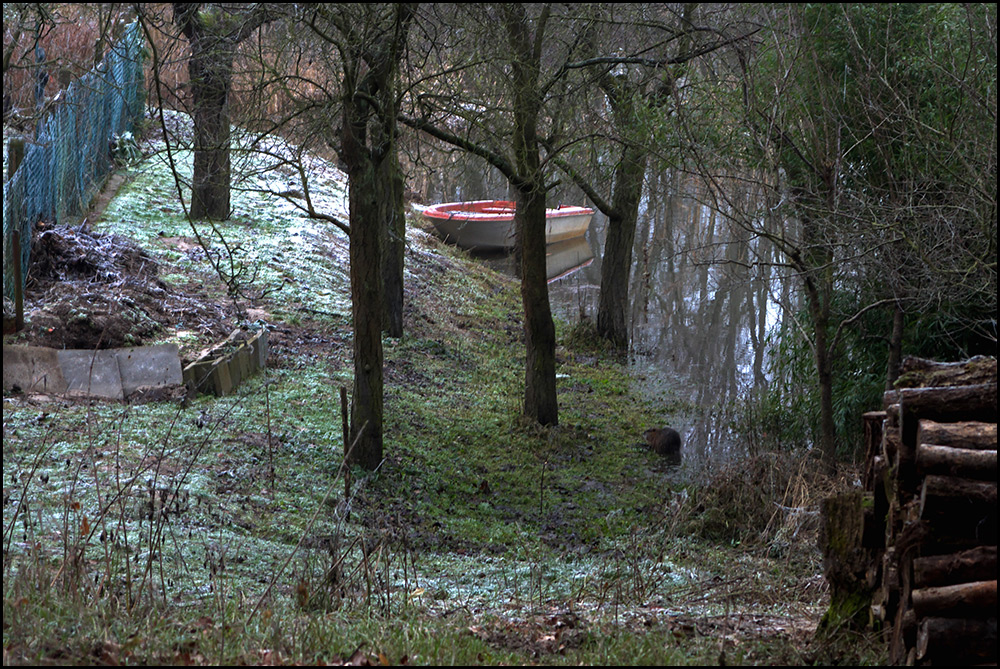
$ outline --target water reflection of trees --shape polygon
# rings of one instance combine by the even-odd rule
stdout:
[[[767,385],[767,332],[779,319],[779,303],[787,304],[790,283],[774,264],[775,254],[770,243],[731,220],[754,210],[764,217],[768,209],[759,190],[745,183],[729,183],[726,198],[713,198],[700,179],[673,170],[648,171],[647,194],[642,203],[633,256],[630,316],[631,360],[666,413],[685,434],[687,460],[696,462],[743,453],[747,445],[738,443],[731,426],[736,410],[753,390]],[[420,198],[428,202],[501,198],[506,194],[506,181],[476,158],[457,153],[437,156],[438,164],[418,186]],[[587,237],[596,258],[591,265],[549,284],[554,313],[569,322],[595,318],[606,220],[597,214]],[[583,204],[583,195],[567,189],[553,194],[549,201]],[[671,415],[673,406],[686,407],[682,415]],[[739,210],[728,211],[724,202],[736,203]]]
[[[755,356],[753,342],[762,340],[754,330],[757,323],[748,259],[750,242],[745,235],[733,234],[717,211],[705,207],[695,185],[675,172],[652,175],[638,258],[642,259],[635,273],[636,302],[632,322],[634,351],[650,358],[653,367],[685,384],[678,392],[700,410],[687,443],[703,450],[702,456],[728,449],[722,442],[728,436],[725,424],[742,388],[747,385]]]
[[[666,406],[686,406],[685,415],[676,417],[686,435],[686,452],[696,460],[725,457],[745,450],[746,444],[738,444],[730,426],[736,410],[754,389],[766,386],[767,333],[779,316],[778,303],[789,296],[788,282],[773,264],[774,252],[770,243],[734,224],[725,208],[716,205],[699,181],[675,171],[651,172],[637,231],[631,290],[633,301],[630,309],[631,359],[653,394]],[[553,299],[564,318],[594,317],[595,298],[599,277],[599,269],[593,268],[552,287]],[[751,210],[768,211],[758,192],[730,183],[733,188],[746,190],[738,194],[742,215]],[[597,219],[591,232],[595,245],[603,238],[602,220]]]

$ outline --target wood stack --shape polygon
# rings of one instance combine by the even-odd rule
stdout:
[[[887,633],[892,664],[995,664],[997,656],[997,531],[997,375],[995,358],[976,358],[962,363],[944,364],[908,358],[896,390],[885,393],[885,410],[865,415],[868,458],[864,484],[870,495],[865,527],[865,546],[871,558],[867,583],[873,588],[872,615]]]

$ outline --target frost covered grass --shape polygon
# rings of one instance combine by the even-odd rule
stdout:
[[[224,222],[190,221],[185,208],[190,202],[191,150],[181,149],[166,150],[162,142],[146,146],[151,156],[133,170],[130,179],[103,213],[100,230],[133,237],[175,268],[174,278],[184,275],[205,280],[217,275],[232,288],[240,288],[251,301],[274,295],[268,302],[286,320],[302,308],[319,315],[349,315],[348,252],[346,234],[328,221],[309,217],[303,210],[300,194],[303,186],[289,163],[294,157],[289,147],[275,146],[236,149],[234,161],[244,174],[232,191],[233,216]],[[309,172],[310,196],[316,212],[346,221],[346,187],[342,173],[322,161],[306,156],[299,159]]]
[[[378,473],[353,472],[349,495],[344,485],[339,389],[351,385],[351,356],[345,235],[331,221],[308,218],[287,198],[246,189],[235,194],[233,220],[192,228],[177,200],[173,177],[158,153],[135,167],[131,180],[109,207],[98,227],[137,239],[165,265],[170,283],[225,295],[225,278],[207,268],[205,253],[226,259],[242,291],[244,304],[270,326],[272,353],[267,370],[226,399],[202,396],[185,403],[91,404],[13,397],[4,398],[4,649],[8,663],[335,663],[349,659],[420,664],[674,664],[806,662],[806,638],[822,612],[823,590],[814,549],[793,542],[775,559],[757,526],[742,532],[724,512],[704,535],[707,497],[639,445],[642,429],[669,417],[637,392],[625,364],[576,340],[572,330],[560,324],[559,375],[561,426],[544,430],[520,419],[523,350],[517,284],[429,237],[414,221],[407,232],[405,337],[386,341],[386,460]],[[295,189],[289,166],[262,161],[241,183],[276,192]],[[324,210],[342,216],[344,186],[332,169],[317,169]],[[179,244],[199,234],[209,244]]]

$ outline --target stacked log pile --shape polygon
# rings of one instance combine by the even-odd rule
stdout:
[[[864,484],[869,495],[865,513],[864,545],[869,559],[868,585],[873,588],[871,615],[887,633],[892,664],[996,664],[997,652],[997,513],[997,378],[995,358],[976,358],[965,362],[944,364],[908,358],[896,390],[886,392],[884,410],[865,414],[868,460]]]

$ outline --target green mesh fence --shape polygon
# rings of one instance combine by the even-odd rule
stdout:
[[[3,285],[5,297],[13,299],[15,271],[12,240],[14,231],[20,232],[23,277],[26,281],[29,268],[32,226],[39,221],[61,223],[84,213],[114,167],[111,146],[115,138],[131,130],[142,115],[144,104],[144,83],[142,61],[144,42],[139,24],[130,25],[101,63],[61,92],[49,112],[37,125],[34,140],[25,139],[24,157],[15,174],[4,184],[3,203]]]

